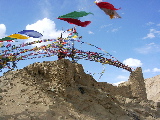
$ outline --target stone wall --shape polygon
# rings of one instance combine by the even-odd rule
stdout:
[[[96,82],[96,80],[90,75],[85,73],[82,65],[77,63],[73,63],[70,61],[66,59],[60,59],[62,60],[52,61],[46,61],[42,63],[35,63],[28,66],[21,70],[20,70],[24,79],[29,79],[33,81],[44,89],[53,90],[58,88],[59,90],[57,91],[62,91],[62,93],[67,92],[66,88],[69,86],[74,87],[86,87],[97,88],[102,90],[113,95],[119,95],[128,98],[137,98],[141,100],[145,100],[148,98],[147,97],[144,80],[142,70],[141,68],[138,68],[130,74],[129,81],[123,83],[118,86],[113,86],[113,85],[106,82]]]
[[[33,81],[44,89],[52,90],[61,92],[63,95],[66,94],[68,86],[69,87],[75,88],[82,87],[94,87],[96,84],[96,82],[91,75],[86,74],[83,69],[82,65],[81,65],[77,63],[73,63],[70,61],[66,59],[62,59],[60,60],[47,62],[39,63],[35,63],[24,68],[25,71],[23,71],[24,76],[26,76]]]
[[[138,67],[137,69],[130,74],[129,81],[130,87],[131,85],[132,96],[141,100],[147,100],[147,95],[146,91],[145,84],[142,71],[141,67]]]
[[[145,84],[142,71],[141,67],[138,67],[136,70],[131,73],[128,81],[120,84],[119,86],[113,86],[112,84],[104,83],[104,82],[102,83],[98,83],[101,88],[106,91],[106,92],[111,93],[114,95],[118,95],[128,98],[130,98],[142,100],[147,100],[147,95],[146,91]]]

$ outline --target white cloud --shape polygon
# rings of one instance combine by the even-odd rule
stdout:
[[[160,26],[160,24],[157,24],[157,26]]]
[[[119,75],[118,77],[117,75],[117,79],[123,80],[127,80],[129,78],[126,76]]]
[[[158,68],[155,68],[151,69],[147,69],[143,71],[145,73],[150,72],[155,73],[156,72],[160,72],[160,69]]]
[[[53,39],[59,37],[60,37],[60,36],[62,32],[62,30],[57,30],[56,28],[56,24],[54,23],[55,22],[47,18],[43,18],[45,19],[39,20],[35,23],[28,25],[26,27],[27,30],[34,30],[40,32],[42,35],[43,33],[43,38],[45,39],[49,38],[48,39],[52,38]]]
[[[134,49],[139,53],[144,54],[152,53],[159,52],[160,52],[160,45],[156,44],[152,42],[153,43],[146,44],[146,45],[139,48]]]
[[[97,0],[94,2],[98,2],[96,3],[102,2],[102,0]]]
[[[0,38],[2,38],[6,36],[5,34],[6,32],[6,26],[4,24],[0,24]]]
[[[115,28],[110,31],[114,32],[117,32],[118,30],[118,28]]]
[[[124,64],[129,66],[132,67],[138,67],[142,66],[142,62],[140,60],[131,58],[129,58],[123,61]]]
[[[113,50],[113,51],[111,52],[116,53],[118,52]]]
[[[126,80],[127,82],[129,77],[121,75],[119,75],[115,78],[118,80],[122,80],[120,81],[112,84],[115,86],[118,86],[119,84],[125,82]]]
[[[91,31],[88,31],[89,34],[95,34]]]
[[[160,69],[156,68],[153,68],[153,72],[160,72]]]
[[[153,25],[155,23],[151,22],[149,22],[145,24],[149,25]]]
[[[124,69],[122,69],[122,72],[128,73],[129,72]]]
[[[121,83],[126,82],[124,81],[119,81],[121,82],[113,83],[114,86],[117,86]]]
[[[150,29],[150,32],[157,33],[159,35],[160,35],[160,31],[154,29]]]
[[[147,39],[147,38],[151,39],[156,37],[156,36],[160,35],[160,31],[159,31],[155,29],[150,29],[150,31],[145,38],[144,36],[143,39]]]
[[[34,30],[39,32],[43,35],[42,39],[55,39],[61,36],[61,33],[64,31],[60,30],[57,30],[56,28],[56,24],[54,23],[55,22],[47,18],[43,18],[45,19],[39,20],[36,22],[32,24],[30,24],[26,26],[26,30]],[[43,43],[33,44],[33,46],[39,46],[48,44],[48,42]],[[30,42],[34,40],[38,40],[34,38],[30,38],[32,39],[28,39],[27,42]],[[69,33],[63,33],[63,37],[66,38],[68,34]]]
[[[143,39],[144,39],[151,38],[149,39],[155,38],[155,37],[154,33],[148,33],[146,37],[143,37]]]
[[[144,73],[149,72],[151,72],[151,70],[149,69],[147,69],[143,71]]]

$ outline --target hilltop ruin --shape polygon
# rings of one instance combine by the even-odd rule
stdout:
[[[159,106],[154,106],[155,102],[147,100],[147,95],[142,70],[141,68],[137,68],[136,70],[132,72],[128,81],[117,86],[113,86],[112,84],[101,82],[97,82],[91,75],[84,73],[83,66],[77,63],[73,63],[66,59],[62,59],[55,61],[45,61],[42,63],[35,63],[28,66],[22,69],[15,71],[10,71],[4,74],[0,79],[0,120],[44,120],[44,119],[48,120],[52,119],[59,120],[67,120],[65,119],[74,120],[105,120],[109,119],[116,120],[155,120],[160,118]]]

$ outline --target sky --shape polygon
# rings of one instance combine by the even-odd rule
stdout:
[[[123,18],[111,19],[94,3],[94,0],[30,0],[14,0],[14,2],[9,0],[1,0],[0,5],[0,38],[13,34],[26,29],[29,30],[35,30],[43,34],[44,39],[48,38],[49,39],[60,37],[61,32],[70,28],[74,28],[74,25],[61,20],[57,19],[57,17],[75,11],[82,11],[91,12],[95,15],[89,15],[81,18],[80,21],[91,21],[91,24],[86,27],[82,27],[78,26],[76,28],[79,35],[83,37],[82,41],[90,43],[101,48],[109,53],[123,63],[133,68],[141,67],[142,69],[144,78],[148,78],[153,77],[160,74],[160,10],[159,6],[160,2],[159,0],[136,0],[132,1],[122,0],[103,0],[104,2],[108,2],[112,4],[117,8],[122,8],[116,12]],[[99,63],[91,61],[83,60],[78,60],[78,64],[79,63],[83,65],[84,69],[87,74],[92,73],[94,78],[99,82],[106,82],[115,84],[128,80],[130,74],[129,72],[117,67],[109,65],[104,66]],[[24,60],[17,62],[18,70],[26,66],[35,62],[50,61],[57,60],[57,56],[41,59]],[[98,51],[95,48],[88,45],[75,43],[77,49],[93,51]],[[100,74],[105,67],[105,72],[99,80]],[[1,75],[8,70],[4,69],[0,74]],[[31,41],[32,39],[28,39]]]

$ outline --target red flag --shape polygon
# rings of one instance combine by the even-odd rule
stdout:
[[[87,21],[81,22],[81,21],[77,19],[67,18],[58,18],[58,19],[66,21],[71,24],[73,24],[83,27],[85,27],[91,23],[91,21]]]
[[[121,16],[119,16],[117,12],[114,10],[118,10],[121,8],[117,9],[111,4],[107,2],[95,2],[98,7],[103,10],[106,14],[110,16],[111,20],[113,18],[121,18]]]
[[[119,10],[120,8],[119,9],[113,8],[115,7],[111,4],[107,2],[100,2],[95,4],[98,6],[100,7],[98,8],[104,8],[112,10]]]

